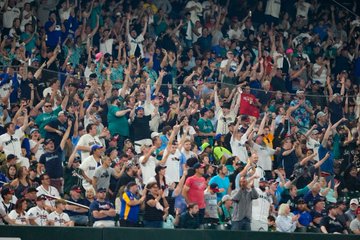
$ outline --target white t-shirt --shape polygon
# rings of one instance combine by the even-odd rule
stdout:
[[[38,162],[39,160],[41,156],[41,155],[45,153],[43,146],[43,144],[39,144],[38,150],[35,153],[35,157]],[[33,140],[29,140],[30,145],[30,149],[34,148],[36,146],[37,142]]]
[[[267,3],[265,13],[265,15],[269,15],[275,18],[279,18],[280,11],[281,7],[281,0],[268,0]]]
[[[201,3],[200,2],[190,1],[186,4],[185,8],[190,8],[194,6],[197,6],[197,8],[194,8],[196,9],[190,11],[190,16],[192,23],[196,24],[194,23],[199,20],[199,17],[197,17],[202,15],[203,8]]]
[[[247,163],[248,157],[248,152],[246,148],[245,144],[247,141],[247,135],[245,134],[239,139],[241,140],[236,140],[233,135],[230,140],[230,143],[233,155],[239,157],[240,161],[244,163]]]
[[[67,213],[60,213],[60,214],[55,211],[51,213],[48,216],[48,218],[49,220],[54,222],[54,226],[64,226],[65,223],[70,221],[70,219]]]
[[[28,223],[26,222],[27,216],[23,214],[18,214],[15,210],[15,209],[11,211],[8,215],[8,216],[10,219],[15,221],[15,224],[20,225],[25,225]]]
[[[85,159],[84,160],[79,167],[86,175],[87,176],[91,179],[93,178],[96,168],[101,165],[101,162],[98,164],[96,160],[94,159],[93,155],[92,155]],[[92,185],[84,179],[82,182],[83,187],[87,190],[88,189],[92,187]]]
[[[110,38],[111,39],[108,39],[104,42],[100,42],[100,52],[105,53],[103,54],[107,53],[112,54],[112,51],[114,39]]]
[[[261,167],[264,171],[271,171],[272,169],[272,161],[271,157],[275,152],[275,150],[270,148],[266,146],[262,146],[255,143],[253,145],[253,149],[257,152],[258,156],[258,160],[259,158],[257,165]]]
[[[188,125],[188,133],[186,137],[186,139],[192,140],[190,139],[192,139],[192,135],[193,137],[196,133],[195,129],[190,125]],[[182,135],[180,135],[180,130],[177,135],[177,141],[180,141],[182,137]]]
[[[102,142],[101,141],[98,136],[93,136],[89,134],[83,134],[85,135],[81,136],[77,144],[77,146],[83,146],[90,147],[94,145],[99,145],[103,146]],[[84,160],[90,156],[90,152],[85,151],[81,151],[81,159]]]
[[[321,67],[322,66],[316,63],[313,65],[312,72],[313,70],[313,75],[312,77],[314,82],[317,81],[319,81],[321,83],[321,87],[325,87],[326,80],[327,76],[327,69],[328,68],[324,67],[319,77],[316,73]]]
[[[155,157],[151,156],[150,156],[148,160],[144,165],[142,162],[144,158],[144,156],[141,156],[139,159],[140,166],[142,174],[144,184],[148,184],[149,183],[149,179],[155,176],[155,168],[158,162],[158,161]]]
[[[171,181],[172,182],[179,182],[180,178],[180,164],[181,152],[177,149],[175,153],[176,154],[169,154],[169,155],[166,162],[167,169],[166,170],[166,174]],[[167,150],[165,150],[164,153],[165,156]]]
[[[52,196],[58,198],[60,198],[60,195],[58,191],[55,187],[51,186],[50,185],[48,190],[46,190],[41,184],[38,188],[37,186],[37,196],[40,196],[44,194]],[[45,204],[52,207],[55,207],[55,200],[51,200],[47,199],[46,201],[45,199]]]
[[[229,132],[228,125],[229,122],[234,122],[236,117],[234,111],[230,110],[229,114],[226,116],[224,116],[222,108],[218,108],[216,109],[216,113],[215,115],[217,119],[217,123],[216,134],[220,134],[225,135]]]
[[[224,59],[226,60],[222,60],[220,66],[220,68],[225,68],[227,66],[229,59]],[[234,61],[233,60],[230,64],[230,69],[235,70],[237,69],[237,63]]]
[[[53,88],[49,87],[43,90],[43,96],[46,97],[49,93],[51,97],[52,92],[52,89]],[[54,110],[58,107],[56,103],[56,98],[54,98],[53,107],[54,105],[53,110]],[[57,90],[57,95],[62,96],[61,91],[59,90]]]
[[[136,39],[134,39],[129,33],[128,35],[128,39],[130,47],[129,55],[134,57],[136,49],[137,45],[138,45],[140,49],[142,59],[144,56],[143,47],[142,43],[144,40],[144,36],[141,34],[136,37]]]
[[[269,215],[269,213],[270,207],[273,202],[272,198],[265,192],[258,188],[255,188],[259,196],[258,198],[252,201],[252,220],[255,220],[260,221],[264,223],[268,223],[267,218]]]
[[[48,216],[49,215],[47,211],[38,207],[39,206],[36,206],[30,209],[29,209],[26,215],[28,219],[34,219],[35,223],[39,226],[47,226]]]
[[[308,149],[312,149],[314,153],[318,153],[319,148],[321,144],[320,142],[310,137],[309,137],[307,141],[306,146]],[[314,160],[319,161],[319,157],[317,154],[314,158]]]
[[[197,157],[197,155],[192,151],[188,151],[188,152],[184,150],[186,149],[182,148],[181,152],[185,157],[186,160],[188,160],[188,159],[193,157]]]
[[[161,118],[159,113],[152,117],[149,123],[150,129],[151,131],[158,132],[158,129],[160,124]],[[150,102],[145,101],[145,104],[143,105],[144,109],[144,114],[147,115],[152,115],[156,109],[154,105]]]
[[[308,17],[308,12],[311,6],[311,4],[306,2],[301,3],[303,4],[297,3],[295,4],[297,9],[297,10],[296,16],[298,17],[299,16],[303,16],[306,20]]]
[[[16,7],[11,8],[11,7],[8,6],[7,10],[3,13],[3,27],[6,28],[11,28],[13,26],[13,22],[15,18],[19,18],[21,13],[19,9]]]
[[[13,154],[17,156],[18,158],[17,163],[28,168],[30,164],[28,159],[22,156],[21,155],[22,152],[21,147],[21,140],[24,136],[24,133],[21,128],[15,130],[15,133],[11,136],[7,133],[0,135],[0,144],[3,148],[5,155]]]

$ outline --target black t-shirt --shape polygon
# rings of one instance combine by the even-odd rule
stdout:
[[[294,165],[298,162],[298,159],[294,151],[292,151],[289,155],[285,156],[282,155],[285,150],[286,149],[281,148],[281,151],[279,155],[277,160],[278,166],[283,166],[284,169],[286,174],[286,178],[289,178],[292,174],[294,169]]]
[[[286,92],[286,87],[285,80],[283,80],[283,79],[276,76],[272,78],[271,82],[271,86],[273,91],[277,91]]]
[[[193,216],[188,213],[190,212],[186,212],[181,215],[180,220],[179,228],[190,229],[195,229],[199,228],[200,224],[199,223],[199,218],[198,214],[194,215]]]
[[[162,210],[158,210],[156,207],[152,207],[146,203],[150,200],[154,200],[155,198],[153,195],[149,194],[146,196],[145,203],[145,207],[144,220],[149,221],[163,221],[163,212]],[[159,202],[163,207],[164,205],[162,197],[159,201]]]
[[[41,155],[39,162],[45,166],[46,173],[48,174],[51,179],[55,179],[63,177],[63,173],[62,158],[63,150],[59,147],[53,152],[45,152],[45,153]]]
[[[62,123],[57,119],[56,119],[52,121],[47,125],[55,129],[60,131],[64,134],[66,131],[67,127],[67,123]],[[54,142],[55,146],[59,146],[62,139],[62,135],[61,137],[59,134],[52,132],[50,132],[46,131],[46,133],[45,138],[49,138],[54,140]]]
[[[341,102],[338,104],[333,101],[329,103],[329,109],[331,113],[331,123],[334,124],[340,120],[343,116],[343,103]]]
[[[149,124],[151,117],[149,114],[148,116],[144,116],[141,118],[135,117],[133,122],[132,125],[133,135],[134,141],[136,141],[144,139],[150,139],[151,137],[151,132]]]
[[[321,221],[320,225],[325,227],[328,233],[336,233],[334,232],[342,233],[344,231],[344,227],[338,219],[334,219],[329,216],[325,216]]]

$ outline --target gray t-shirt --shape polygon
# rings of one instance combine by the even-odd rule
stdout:
[[[360,222],[356,217],[355,219],[351,221],[350,226],[351,231],[354,232],[355,230],[360,231]]]
[[[97,181],[97,184],[96,189],[103,188],[108,189],[110,184],[110,179],[111,175],[115,176],[115,171],[112,167],[104,168],[102,165],[95,170],[94,177],[96,177]]]
[[[217,219],[218,217],[217,206],[217,197],[216,193],[212,194],[207,190],[204,192],[204,196],[206,205],[205,214],[205,218],[210,218]]]

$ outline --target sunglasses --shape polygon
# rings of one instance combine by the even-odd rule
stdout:
[[[44,107],[49,108],[47,107],[52,107],[52,105],[45,105]]]

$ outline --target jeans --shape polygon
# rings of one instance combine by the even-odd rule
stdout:
[[[144,227],[149,228],[162,228],[163,224],[163,221],[148,221],[144,220],[143,223],[144,221]]]
[[[245,218],[239,221],[232,221],[232,229],[230,230],[238,231],[236,230],[241,230],[250,231],[251,230],[250,219],[249,219],[245,217]]]
[[[88,216],[84,215],[73,215],[75,216],[70,216],[70,220],[74,222],[76,224],[74,225],[87,226],[88,222]]]

